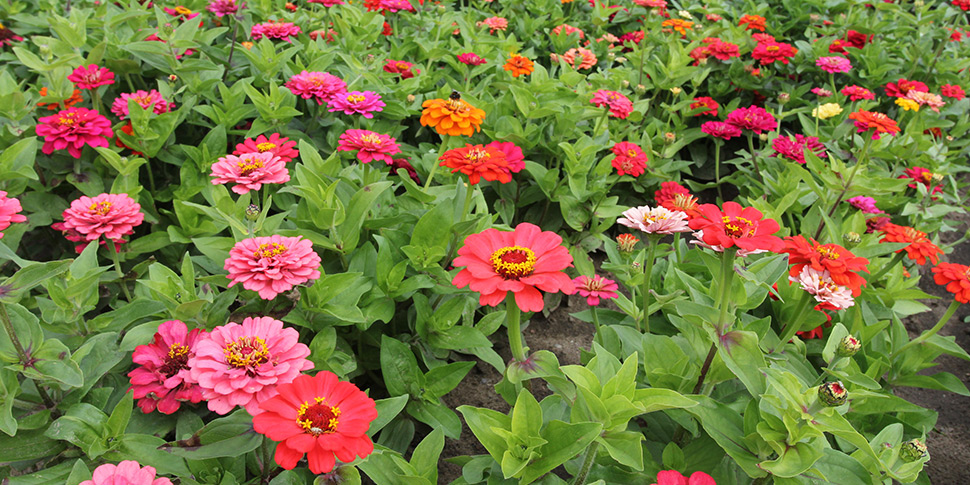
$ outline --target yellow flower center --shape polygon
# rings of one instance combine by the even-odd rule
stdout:
[[[755,234],[756,230],[752,221],[742,217],[731,217],[725,216],[721,219],[724,224],[725,232],[728,236],[735,238],[745,237],[749,237]]]
[[[259,245],[258,249],[253,254],[254,258],[259,259],[278,256],[284,253],[287,249],[287,247],[278,243],[265,243]]]
[[[446,106],[453,111],[458,112],[464,111],[466,108],[466,103],[459,99],[450,99],[446,102]]]
[[[303,428],[306,432],[316,436],[335,432],[339,423],[338,418],[341,413],[340,408],[333,406],[326,405],[326,398],[320,397],[315,397],[312,404],[310,401],[304,401],[298,411],[297,424]]]
[[[189,348],[185,345],[178,343],[173,343],[170,347],[167,357],[163,365],[158,368],[158,372],[162,374],[167,378],[176,375],[180,370],[188,368],[187,364]]]
[[[57,123],[62,126],[71,125],[77,125],[79,121],[77,117],[77,112],[70,112],[62,114],[58,118]]]
[[[346,98],[347,101],[354,104],[363,102],[366,99],[365,96],[357,94],[351,94],[353,95],[348,95]]]
[[[187,16],[192,14],[193,12],[189,9],[183,6],[178,6],[174,9],[177,14]]]
[[[485,149],[481,148],[476,148],[466,153],[465,159],[471,163],[480,163],[485,161],[491,157],[491,156]]]
[[[227,364],[233,367],[240,368],[255,368],[269,361],[269,352],[266,346],[264,339],[254,336],[243,336],[227,344],[224,350],[225,359]]]
[[[837,250],[833,248],[829,248],[822,246],[815,249],[823,258],[834,260],[838,260],[841,256]]]
[[[780,50],[780,48],[779,46],[771,45],[773,46],[768,46],[766,49],[766,51],[771,52],[776,52]]]
[[[113,203],[106,201],[94,203],[89,206],[89,211],[101,215],[105,215],[109,213]]]
[[[637,152],[635,150],[631,149],[627,151],[627,156],[630,157],[635,157],[637,156]]]
[[[366,143],[375,144],[379,144],[381,140],[377,134],[373,133],[369,133],[360,137],[360,140]]]
[[[402,62],[398,62],[397,64],[396,62],[396,68],[400,70],[406,70],[410,69],[410,65],[409,65],[406,63]]]
[[[257,144],[257,148],[260,153],[263,153],[272,150],[272,149],[277,147],[278,146],[274,143],[268,142],[265,142]]]
[[[259,168],[263,168],[264,164],[261,160],[253,158],[248,158],[240,160],[237,164],[240,170],[241,175],[248,175]]]
[[[531,249],[519,246],[510,246],[501,248],[493,253],[490,258],[494,271],[507,280],[517,280],[533,273],[537,260],[535,254]]]
[[[189,350],[188,346],[178,343],[173,343],[170,347],[168,354],[169,359],[176,359],[185,356]]]

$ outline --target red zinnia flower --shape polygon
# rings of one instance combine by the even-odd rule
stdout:
[[[237,144],[233,155],[240,155],[248,153],[256,153],[271,152],[273,156],[281,158],[284,163],[287,163],[299,156],[299,151],[293,147],[297,146],[297,142],[286,137],[282,137],[277,133],[273,133],[268,138],[264,135],[260,135],[255,139],[248,138],[242,143]]]
[[[911,227],[887,223],[879,230],[883,233],[883,237],[879,242],[890,242],[909,243],[909,245],[901,249],[896,251],[898,253],[905,250],[909,259],[914,261],[920,265],[924,265],[927,259],[931,260],[934,265],[938,263],[938,254],[943,254],[943,250],[930,241],[926,234]]]
[[[921,82],[908,80],[901,78],[896,82],[887,83],[885,89],[888,96],[903,98],[911,91],[929,92],[928,86]]]
[[[674,470],[666,470],[657,473],[657,482],[651,485],[716,485],[714,479],[709,475],[703,472],[698,471],[693,473],[689,478]]]
[[[797,276],[807,266],[819,271],[827,270],[836,284],[850,288],[854,296],[861,294],[861,286],[866,286],[866,281],[858,272],[863,271],[868,273],[867,265],[869,262],[866,258],[858,257],[840,245],[834,244],[820,244],[813,239],[807,240],[802,236],[786,237],[783,252],[789,253],[790,276]]]
[[[171,320],[160,324],[152,343],[137,346],[132,355],[132,362],[142,365],[128,373],[135,398],[143,413],[150,413],[156,409],[163,414],[171,414],[178,410],[182,402],[199,403],[202,399],[202,390],[195,384],[187,381],[189,373],[188,361],[194,354],[196,342],[208,336],[206,331],[198,328],[189,332],[185,323],[178,320]]]
[[[708,47],[709,54],[720,60],[725,61],[739,56],[739,46],[728,42],[721,41],[710,44]]]
[[[699,108],[705,108],[708,110],[696,114],[693,116],[708,116],[717,117],[719,106],[718,102],[712,98],[708,97],[696,97],[690,105],[690,110],[695,110]]]
[[[858,112],[850,113],[848,117],[853,120],[859,134],[860,133],[872,129],[873,131],[872,139],[876,140],[880,138],[880,133],[887,133],[893,136],[901,130],[895,121],[891,119],[886,115],[882,113],[865,111],[860,109]]]
[[[507,183],[511,181],[511,174],[508,163],[503,152],[497,147],[491,145],[487,146],[466,144],[465,147],[457,148],[446,151],[439,159],[441,161],[440,166],[445,166],[453,169],[451,173],[460,172],[466,174],[469,178],[469,184],[478,184],[483,177],[487,182],[497,180],[502,183]]]
[[[965,93],[961,86],[955,85],[946,84],[941,87],[941,92],[942,96],[952,98],[957,100],[961,100],[965,97]]]
[[[640,147],[635,144],[628,142],[620,142],[615,144],[612,150],[615,156],[612,162],[613,167],[617,170],[618,175],[622,176],[628,174],[636,177],[644,173],[648,157]]]
[[[402,79],[408,79],[414,77],[415,73],[412,70],[413,64],[409,62],[401,60],[395,60],[387,59],[383,69],[384,71],[389,73],[400,74]],[[416,73],[420,73],[419,69]]]
[[[86,145],[94,147],[109,147],[107,139],[114,136],[110,121],[96,111],[77,107],[71,107],[51,116],[39,118],[35,129],[38,136],[44,137],[42,152],[49,155],[55,151],[67,148],[69,154],[75,158],[80,158],[82,148]]]
[[[872,33],[867,35],[857,31],[848,29],[845,42],[851,47],[862,49],[867,43],[871,42],[874,36]]]
[[[752,57],[757,60],[763,65],[769,64],[778,61],[784,64],[788,64],[790,59],[797,54],[798,50],[789,44],[776,42],[761,42],[756,47],[752,53]]]
[[[562,238],[553,232],[543,231],[537,226],[529,223],[521,223],[512,231],[499,231],[493,228],[468,236],[454,261],[454,267],[465,267],[453,278],[453,284],[459,288],[468,286],[470,290],[480,293],[479,302],[483,305],[496,306],[503,301],[509,291],[513,292],[516,304],[522,311],[537,312],[543,309],[543,297],[539,290],[550,292],[561,291],[567,295],[575,293],[575,284],[562,270],[572,266],[573,259],[566,247],[562,245]]]
[[[932,269],[934,276],[934,281],[939,285],[946,285],[946,290],[954,294],[956,300],[962,303],[970,303],[970,267],[964,265],[952,263],[941,263]]]
[[[689,225],[691,229],[703,231],[703,242],[711,246],[716,246],[726,249],[735,246],[742,250],[749,251],[764,251],[779,252],[785,247],[782,239],[772,235],[780,230],[778,223],[771,219],[763,219],[763,214],[758,210],[752,207],[743,207],[735,202],[729,201],[723,204],[723,210],[712,204],[703,204],[698,207],[698,216],[690,220]]]

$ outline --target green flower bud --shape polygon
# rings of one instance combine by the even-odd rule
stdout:
[[[848,393],[840,380],[835,382],[830,382],[820,385],[818,389],[818,396],[820,401],[827,406],[834,407],[842,405],[847,401]]]
[[[901,446],[899,454],[900,458],[905,462],[913,462],[928,456],[928,451],[926,446],[920,439],[913,439],[903,443]]]
[[[861,235],[856,232],[848,232],[843,235],[843,241],[850,247],[859,244],[861,241]]]
[[[853,336],[849,335],[842,339],[835,353],[840,357],[850,357],[856,354],[861,349],[861,342]]]
[[[256,221],[259,216],[261,211],[259,206],[255,204],[250,204],[246,210],[246,216],[247,220],[252,221]]]

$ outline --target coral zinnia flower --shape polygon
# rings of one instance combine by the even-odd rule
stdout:
[[[477,22],[476,27],[489,26],[489,33],[493,34],[497,31],[505,31],[508,25],[507,19],[500,17],[491,17],[481,21]]]
[[[697,209],[698,207],[697,198],[692,195],[688,190],[677,182],[673,181],[661,182],[661,189],[657,190],[654,196],[657,204],[672,211],[677,211],[684,212],[690,220],[698,215]]]
[[[816,66],[820,67],[823,71],[830,73],[848,73],[852,68],[851,61],[846,58],[838,56],[830,56],[826,57],[820,57],[816,62]]]
[[[212,13],[217,17],[221,17],[225,15],[234,15],[239,9],[241,4],[237,4],[234,0],[211,0],[207,6],[206,9]]]
[[[22,208],[18,199],[14,198],[8,198],[6,191],[0,191],[0,231],[6,230],[12,223],[26,222],[26,217],[20,214]],[[0,239],[3,239],[3,233],[0,232]]]
[[[858,272],[869,272],[867,268],[869,261],[865,258],[855,256],[852,252],[837,244],[820,244],[813,239],[806,240],[802,235],[786,237],[783,252],[789,253],[790,276],[795,277],[807,267],[820,271],[827,271],[832,279],[836,284],[850,288],[854,296],[861,294],[861,286],[866,286],[866,281]]]
[[[799,51],[789,44],[771,41],[758,43],[752,54],[753,58],[759,61],[761,65],[771,64],[777,60],[784,64],[788,64],[790,58],[794,57]]]
[[[332,98],[346,92],[346,83],[342,79],[327,72],[310,72],[305,70],[298,74],[293,76],[286,82],[284,86],[289,89],[292,93],[305,99],[315,99],[319,105],[329,102]]]
[[[562,59],[568,64],[578,70],[591,68],[595,66],[597,62],[597,56],[591,51],[584,48],[572,48],[562,55]]]
[[[87,90],[94,89],[100,86],[113,84],[115,79],[115,74],[105,67],[100,67],[94,64],[92,64],[87,67],[81,66],[77,67],[68,78],[79,89]]]
[[[510,71],[513,76],[517,78],[521,75],[530,75],[534,70],[534,64],[532,60],[518,54],[513,54],[507,59],[506,63],[503,67],[503,70]]]
[[[678,232],[689,232],[687,213],[679,211],[673,211],[664,207],[641,206],[628,209],[622,213],[622,217],[617,219],[617,223],[650,234],[672,234]]]
[[[196,384],[187,381],[189,374],[188,361],[194,354],[197,341],[207,337],[206,331],[197,328],[189,332],[185,323],[178,320],[171,320],[160,324],[152,343],[137,346],[132,355],[133,363],[142,365],[128,373],[134,398],[144,413],[150,413],[156,409],[163,414],[172,414],[180,408],[182,402],[199,403],[202,399],[202,391]]]
[[[474,66],[485,64],[487,61],[476,54],[471,52],[456,55],[458,61],[464,64]]]
[[[433,99],[424,101],[422,105],[423,111],[420,120],[421,126],[431,126],[441,135],[461,136],[459,135],[472,136],[476,131],[480,131],[480,127],[485,117],[485,112],[461,99],[457,93],[453,93],[448,99]]]
[[[271,20],[260,24],[253,25],[251,29],[251,38],[254,40],[259,40],[265,36],[270,39],[278,39],[289,42],[292,35],[294,37],[301,33],[301,28],[290,22],[276,21]]]
[[[610,116],[622,119],[626,119],[633,111],[633,103],[625,96],[619,92],[600,89],[596,91],[590,102],[598,107],[609,106]]]
[[[439,159],[441,161],[440,166],[451,167],[452,173],[460,172],[468,176],[470,184],[477,184],[483,178],[487,181],[497,180],[502,183],[511,182],[511,173],[504,152],[497,147],[492,145],[487,146],[466,144],[465,147],[457,148],[446,151]]]
[[[261,190],[262,184],[285,183],[291,179],[282,159],[274,156],[271,152],[257,153],[245,153],[239,156],[233,155],[226,155],[213,164],[210,176],[215,178],[211,181],[214,185],[230,183],[236,184],[230,189],[237,194],[244,194],[252,190]]]
[[[693,473],[689,478],[674,470],[666,470],[658,473],[657,478],[657,482],[651,485],[716,485],[714,479],[706,473],[698,471]]]
[[[701,108],[707,109],[707,111],[703,111],[696,114],[693,116],[708,116],[717,117],[718,113],[719,105],[713,98],[707,97],[699,97],[694,99],[690,106],[691,111]]]
[[[172,482],[167,478],[156,478],[156,469],[150,466],[141,467],[138,462],[130,460],[125,460],[116,465],[108,463],[98,466],[93,473],[93,479],[83,481],[78,485],[115,485],[119,484],[132,485],[172,485]]]
[[[774,139],[772,143],[772,147],[776,153],[772,156],[779,156],[801,164],[805,164],[805,150],[809,150],[819,157],[823,159],[826,155],[824,144],[823,146],[817,137],[807,137],[797,133],[794,138],[780,136]]]
[[[850,100],[855,101],[864,99],[867,100],[874,100],[874,94],[869,90],[856,85],[855,85],[845,87],[840,91],[842,95],[848,96]]]
[[[525,168],[524,154],[521,148],[511,142],[504,142],[494,141],[485,146],[487,147],[493,147],[499,150],[504,154],[509,170],[513,173],[517,173]]]
[[[626,174],[636,177],[644,173],[648,157],[640,147],[635,144],[628,142],[619,142],[613,146],[612,151],[615,156],[612,162],[613,167],[617,170],[618,175],[622,176]]]
[[[929,92],[928,86],[924,83],[917,81],[908,80],[901,78],[896,82],[887,83],[885,88],[887,96],[896,97],[904,97],[911,91]]]
[[[849,119],[855,120],[854,122],[858,133],[864,132],[868,130],[873,130],[872,139],[877,140],[880,138],[880,133],[887,133],[891,135],[898,133],[900,129],[895,121],[891,119],[886,115],[882,113],[861,110],[849,114]]]
[[[741,128],[729,123],[718,121],[709,121],[702,124],[701,128],[702,132],[714,137],[720,138],[727,140],[740,136],[742,132]]]
[[[690,220],[689,225],[691,229],[703,231],[702,241],[709,246],[715,246],[725,249],[734,247],[751,252],[763,250],[778,252],[785,248],[782,239],[772,235],[780,230],[778,223],[772,219],[763,219],[763,214],[758,210],[752,207],[744,207],[733,201],[723,203],[723,211],[713,204],[703,204],[698,207],[698,216]]]
[[[499,231],[493,228],[468,236],[454,261],[454,267],[465,266],[453,279],[453,284],[459,288],[468,286],[470,290],[480,293],[480,304],[494,307],[503,301],[509,291],[513,292],[516,304],[522,311],[537,312],[543,309],[543,297],[539,290],[550,292],[561,291],[567,295],[575,293],[575,284],[562,270],[572,266],[573,259],[566,247],[562,245],[562,238],[553,232],[544,231],[530,223],[520,223],[513,232]]]
[[[413,64],[409,62],[401,60],[395,60],[387,59],[386,63],[383,67],[384,71],[389,73],[400,74],[402,79],[408,79],[414,77],[415,73],[412,70]],[[420,69],[416,71],[420,74]]]
[[[271,300],[280,293],[290,290],[293,286],[320,278],[319,267],[322,259],[313,251],[311,241],[296,237],[286,237],[275,235],[267,237],[257,237],[245,239],[235,244],[223,266],[230,273],[226,276],[233,281],[227,287],[242,283],[245,289],[257,291],[262,299]]]
[[[75,158],[80,158],[82,148],[86,145],[94,147],[105,147],[109,146],[107,138],[114,136],[110,121],[96,111],[77,107],[71,107],[51,116],[39,118],[35,129],[38,136],[44,137],[43,153],[51,154],[56,150],[67,148],[70,155]]]
[[[920,105],[918,106],[929,106],[934,111],[938,113],[940,108],[945,105],[945,103],[940,95],[926,92],[912,90],[909,91],[904,99],[914,101]]]
[[[550,31],[550,35],[558,35],[563,31],[567,36],[573,33],[578,33],[580,39],[586,38],[584,32],[580,29],[572,26],[568,24],[561,24]]]
[[[150,91],[139,90],[133,93],[124,93],[114,100],[110,111],[121,119],[126,119],[129,115],[129,107],[128,100],[133,99],[140,106],[144,109],[150,110],[156,114],[165,113],[175,108],[175,104],[167,102],[158,91],[154,89]]]
[[[381,96],[375,92],[369,91],[354,91],[334,96],[328,101],[329,111],[332,112],[341,111],[347,115],[359,114],[368,119],[373,118],[373,111],[382,111],[386,105],[381,100]]]
[[[284,469],[292,469],[306,453],[310,470],[314,474],[328,473],[334,468],[336,459],[346,463],[368,456],[374,449],[372,441],[366,434],[372,421],[378,417],[375,401],[351,383],[339,380],[336,375],[328,371],[321,371],[314,376],[300,375],[290,383],[278,386],[279,395],[259,403],[261,413],[253,418],[253,428],[277,443],[275,455],[275,462]]]
[[[266,152],[270,153],[275,157],[279,157],[285,163],[292,161],[295,157],[299,156],[299,151],[293,147],[297,146],[297,142],[286,137],[281,137],[280,133],[273,133],[268,138],[264,135],[260,135],[255,139],[248,138],[242,143],[237,144],[235,149],[232,155],[242,155],[248,153],[262,153]]]
[[[142,224],[145,215],[140,211],[140,205],[126,194],[112,194],[104,193],[91,198],[86,196],[82,196],[72,202],[70,207],[63,212],[64,223],[63,227],[65,231],[74,230],[88,241],[94,241],[103,235],[108,239],[117,242],[124,242],[123,237],[133,233],[133,227]]]
[[[357,158],[363,163],[368,163],[374,160],[378,160],[383,161],[389,165],[393,163],[392,155],[400,153],[400,149],[396,143],[395,139],[387,135],[381,134],[366,130],[355,129],[351,129],[340,135],[337,151],[357,151]]]
[[[938,254],[943,254],[943,250],[930,241],[926,234],[911,227],[887,223],[879,230],[883,233],[883,237],[879,242],[890,242],[909,243],[909,245],[895,252],[898,253],[905,250],[908,258],[920,265],[924,265],[927,259],[931,260],[934,265],[938,263]]]
[[[302,371],[313,368],[313,363],[305,358],[311,353],[306,345],[298,342],[299,334],[294,328],[284,328],[283,322],[269,317],[246,317],[241,324],[233,322],[214,328],[205,339],[196,342],[195,356],[188,360],[191,380],[199,385],[210,410],[223,415],[229,413],[237,405],[244,407],[254,417],[262,412],[257,405],[279,394],[278,386],[292,382]]]
[[[580,295],[587,298],[587,303],[591,306],[598,306],[602,298],[605,299],[613,299],[618,297],[617,291],[619,286],[614,281],[595,274],[593,277],[585,276],[579,276],[573,280],[577,291]]]
[[[764,32],[766,27],[766,20],[764,17],[757,15],[752,15],[748,14],[742,16],[738,23],[738,26],[745,25],[745,30],[756,30]]]
[[[725,122],[743,129],[748,129],[760,135],[763,131],[773,131],[776,127],[776,120],[773,115],[768,112],[763,108],[756,106],[750,106],[746,108],[738,108],[729,113]]]
[[[817,302],[821,303],[823,307],[835,310],[841,310],[850,307],[854,304],[853,293],[849,288],[839,285],[832,279],[829,271],[825,270],[819,270],[810,267],[806,268],[796,275],[790,275],[789,281],[799,283],[802,289],[813,295]]]
[[[952,263],[941,263],[932,269],[934,276],[934,281],[939,285],[946,285],[946,290],[954,294],[956,300],[962,303],[970,303],[970,267],[964,265]]]

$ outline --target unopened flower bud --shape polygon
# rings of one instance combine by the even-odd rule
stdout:
[[[680,94],[682,91],[683,90],[679,87],[672,87],[674,88],[670,88],[670,92],[675,95],[675,96]]]
[[[48,59],[52,57],[52,50],[49,45],[45,44],[41,44],[39,47],[39,52],[43,57]]]
[[[607,59],[611,61],[614,61],[616,58],[616,54],[612,52],[611,52],[607,54]]]
[[[693,18],[691,14],[688,11],[684,10],[680,10],[679,12],[678,10],[678,15],[683,18],[689,20]]]
[[[645,93],[646,89],[645,85],[639,84],[634,88],[635,93],[641,94]]]
[[[437,12],[440,14],[444,14],[446,11],[446,7],[443,5],[438,5],[437,8]]]
[[[631,268],[636,271],[639,271],[641,267],[641,263],[635,261],[631,264]]]
[[[665,132],[664,135],[664,143],[667,144],[671,144],[675,142],[676,140],[676,134],[672,132]]]
[[[620,57],[616,57],[615,61],[621,64],[626,62],[627,60],[627,58],[623,56],[618,56]]]
[[[416,98],[413,94],[409,94],[406,99],[408,103],[412,103],[415,102]]]
[[[623,253],[629,253],[633,251],[639,239],[631,234],[620,234],[616,239],[618,246],[619,251]]]
[[[931,178],[932,182],[937,184],[942,183],[944,178],[944,174],[940,173],[933,173]]]
[[[835,354],[841,357],[850,357],[856,354],[861,349],[861,343],[858,339],[851,335],[847,335],[841,340]]]
[[[170,74],[168,78],[170,82],[174,82],[178,81],[178,76],[174,74]]]
[[[918,8],[920,8],[924,6],[925,5],[924,1],[920,0],[916,0],[914,3],[914,6]]]
[[[767,142],[768,140],[768,134],[766,133],[763,133],[759,134],[759,140],[762,142]]]
[[[623,80],[621,83],[622,87],[624,88],[628,88],[630,84],[628,80]]]
[[[820,20],[820,18],[821,18],[819,14],[813,14],[810,14],[810,19],[812,22],[816,22]]]
[[[848,232],[843,235],[843,240],[849,247],[859,244],[861,241],[861,235],[856,232]]]
[[[840,380],[835,382],[830,382],[820,385],[818,389],[818,400],[827,406],[834,407],[842,405],[847,401],[848,393]]]
[[[900,448],[899,457],[905,462],[911,462],[916,461],[928,455],[928,451],[926,446],[920,439],[913,439],[903,443]]]
[[[259,216],[261,211],[259,206],[255,204],[251,204],[247,207],[245,215],[248,221],[256,221]]]
[[[785,104],[790,101],[790,94],[788,93],[782,93],[778,95],[778,100],[780,104]]]
[[[947,137],[946,135],[946,140],[949,141],[953,141],[954,139],[954,137],[949,135]]]

